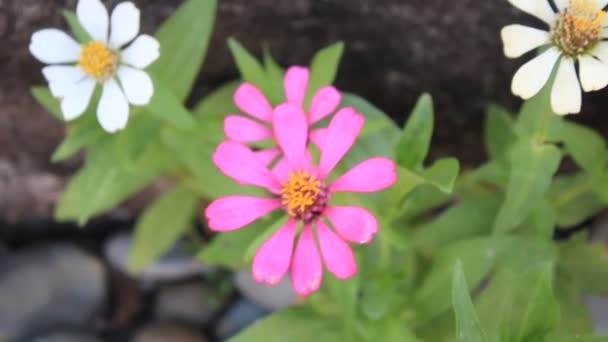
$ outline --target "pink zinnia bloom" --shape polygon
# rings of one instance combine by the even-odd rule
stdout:
[[[339,110],[329,124],[318,167],[312,165],[310,155],[307,150],[308,122],[306,115],[296,103],[286,103],[278,106],[273,113],[273,133],[284,155],[286,167],[270,171],[247,146],[235,141],[221,142],[213,156],[213,161],[222,172],[240,183],[260,186],[268,190],[269,197],[258,197],[237,195],[220,198],[212,202],[206,209],[205,213],[210,229],[217,231],[228,231],[241,228],[276,209],[283,209],[289,217],[285,224],[261,245],[253,260],[252,271],[255,280],[273,285],[277,284],[288,270],[295,290],[302,296],[318,290],[323,272],[322,259],[328,270],[338,278],[345,279],[356,273],[357,268],[353,252],[346,242],[369,243],[379,227],[373,214],[364,208],[353,206],[334,206],[329,204],[332,193],[344,191],[361,192],[374,192],[392,185],[396,178],[394,161],[383,157],[374,157],[361,162],[342,175],[330,181],[330,173],[355,142],[365,119],[349,107]],[[303,223],[297,246],[294,250],[298,221]],[[320,253],[315,240],[315,233],[319,243]]]
[[[231,140],[246,143],[251,143],[274,138],[272,127],[272,118],[273,108],[260,90],[250,83],[246,82],[239,86],[234,94],[233,99],[237,107],[248,116],[233,114],[228,115],[224,121],[224,133]],[[308,83],[309,75],[308,67],[292,66],[286,72],[283,80],[284,92],[287,103],[293,103],[307,113],[307,124],[312,126],[335,111],[341,100],[341,94],[332,86],[325,86],[319,89],[312,98],[308,110],[304,110],[303,103]],[[278,147],[273,147],[255,152],[264,164],[268,164],[277,158],[281,152]],[[308,129],[310,134],[309,138],[311,142],[320,148],[322,145],[326,130],[325,128]]]

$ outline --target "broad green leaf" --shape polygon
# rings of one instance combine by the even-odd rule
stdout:
[[[252,241],[249,245],[245,252],[244,258],[247,263],[251,262],[257,251],[265,241],[266,241],[286,223],[287,219],[286,215],[282,215],[283,217],[276,218],[273,223],[273,218],[269,219],[270,224],[266,224],[267,228]]]
[[[163,86],[161,82],[157,81],[155,84],[155,90],[151,100],[146,109],[145,113],[149,113],[166,122],[179,128],[190,128],[194,123],[192,116],[175,95],[168,89]]]
[[[502,159],[516,139],[516,134],[514,128],[514,121],[511,114],[504,108],[497,105],[490,105],[487,112],[484,131],[485,147],[491,159],[496,160]]]
[[[330,85],[334,82],[338,69],[344,46],[344,42],[337,42],[318,51],[312,59],[310,67],[310,74],[304,102],[305,106],[308,106],[315,93],[323,86]]]
[[[106,135],[97,122],[88,122],[88,124],[78,125],[73,126],[73,128],[69,130],[69,134],[55,150],[51,158],[52,162],[56,162],[64,160],[70,157],[81,149],[97,142]]]
[[[436,161],[428,168],[422,171],[420,175],[425,178],[427,182],[437,187],[441,191],[445,193],[451,193],[459,171],[459,161],[455,158],[444,158]]]
[[[552,145],[541,145],[528,141],[520,141],[511,149],[510,162],[511,167],[505,200],[496,218],[494,225],[494,232],[501,233],[509,231],[520,225],[528,216],[545,194],[549,187],[552,177],[557,170],[562,156],[560,151]]]
[[[557,216],[557,224],[561,227],[569,227],[577,225],[594,216],[604,208],[605,204],[598,195],[593,191],[595,179],[586,174],[574,174],[576,175],[559,176],[555,177],[547,196],[555,209]]]
[[[581,289],[574,278],[577,275],[561,272],[558,266],[555,284],[556,288],[556,294],[560,307],[561,316],[560,319],[559,330],[561,333],[574,334],[584,334],[593,330],[593,323],[591,315],[588,308],[581,299],[582,294]]]
[[[77,41],[81,43],[85,43],[91,40],[90,36],[82,26],[79,21],[76,15],[73,11],[68,10],[64,10],[63,13],[65,19],[70,29],[73,33]]]
[[[241,81],[231,81],[219,87],[203,98],[195,107],[193,113],[199,122],[204,125],[210,118],[223,120],[224,117],[228,114],[234,114],[239,112],[239,110],[233,102],[233,95]]]
[[[532,234],[533,235],[549,241],[553,238],[557,217],[557,213],[555,209],[546,199],[542,199],[534,209],[528,219],[523,224],[523,232]]]
[[[229,342],[307,342],[311,341],[320,342],[332,342],[344,340],[344,336],[334,322],[324,317],[315,315],[305,308],[299,308],[290,308],[275,312],[269,316],[256,322],[235,337],[229,339]]]
[[[268,79],[269,89],[269,95],[268,93],[269,100],[272,105],[277,105],[285,100],[283,85],[283,77],[284,71],[273,58],[268,48],[263,49],[263,58],[265,71]]]
[[[174,95],[178,102],[182,102],[187,97],[196,78],[206,53],[214,22],[216,7],[216,0],[187,0],[165,21],[156,33],[156,37],[160,44],[160,58],[150,66],[149,72],[161,81],[155,83],[155,89],[160,83],[164,86]]]
[[[407,121],[396,147],[396,160],[399,165],[409,169],[415,170],[419,169],[426,157],[429,149],[433,130],[434,120],[434,115],[432,99],[429,94],[423,94],[418,100],[414,108]]]
[[[256,86],[266,95],[271,93],[271,87],[268,78],[264,69],[257,59],[252,55],[235,39],[231,37],[228,40],[228,45],[243,80],[251,83]]]
[[[581,293],[600,295],[608,295],[608,251],[605,245],[601,243],[590,243],[585,240],[586,234],[580,234],[578,237],[567,242],[559,245],[559,253],[558,270],[573,280],[573,285],[577,286]]]
[[[65,121],[61,112],[59,100],[53,97],[50,91],[47,87],[37,86],[31,88],[32,96],[37,100],[39,104],[56,118],[61,121]]]
[[[456,340],[460,342],[477,342],[488,341],[480,324],[476,311],[469,294],[469,286],[467,285],[463,270],[462,264],[459,260],[455,265],[452,286],[452,305],[454,309],[456,321]]]
[[[584,126],[571,122],[564,122],[561,132],[561,137],[567,151],[581,168],[592,174],[597,174],[606,166],[607,158],[606,143],[602,136],[593,130]]]
[[[520,137],[531,137],[539,142],[552,141],[559,141],[563,122],[563,118],[555,114],[552,109],[550,102],[550,97],[553,81],[553,77],[550,79],[539,93],[530,99],[525,101],[517,117],[515,125],[515,130]]]
[[[469,238],[489,232],[496,214],[500,205],[500,198],[495,193],[474,198],[467,198],[451,207],[429,222],[410,232],[411,246],[422,251],[432,251],[442,246],[447,243],[453,242],[465,238]]]
[[[130,117],[129,129],[123,130],[114,135],[118,140],[119,148],[123,149],[129,162],[137,160],[147,147],[159,140],[160,131],[163,121],[155,116],[147,112],[140,112]]]
[[[177,186],[163,194],[147,207],[138,220],[135,229],[134,240],[129,255],[129,270],[133,272],[139,272],[146,266],[161,256],[169,249],[185,230],[191,227],[192,221],[198,210],[198,197],[188,189],[182,185]]]

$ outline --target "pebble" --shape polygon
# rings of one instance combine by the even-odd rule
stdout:
[[[222,340],[224,340],[236,334],[241,330],[254,322],[270,313],[270,311],[259,306],[245,299],[241,299],[232,305],[218,322],[215,332],[216,336]]]
[[[210,307],[210,295],[208,289],[200,282],[189,282],[191,283],[178,284],[165,287],[160,289],[155,308],[155,317],[160,320],[170,320],[172,319],[186,321],[193,324],[201,326],[206,325],[213,315],[213,311]]]
[[[297,295],[293,289],[291,282],[288,276],[285,276],[277,285],[273,286],[263,283],[256,282],[253,278],[251,273],[246,271],[240,271],[234,274],[234,282],[236,286],[243,295],[245,297],[261,307],[270,310],[278,310],[292,305],[297,299]]]
[[[191,328],[177,323],[166,321],[168,322],[161,322],[151,323],[143,327],[135,336],[132,341],[135,342],[206,342],[208,341],[203,335]]]

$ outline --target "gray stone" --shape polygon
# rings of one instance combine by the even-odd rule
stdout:
[[[209,268],[202,265],[188,253],[179,242],[167,253],[160,259],[146,267],[140,272],[134,275],[145,287],[152,286],[159,282],[183,279],[205,273]],[[128,266],[128,259],[132,241],[132,235],[129,233],[121,233],[109,238],[104,247],[104,256],[113,267],[125,273],[130,273]]]
[[[71,245],[59,244],[32,248],[13,255],[3,257],[0,261],[0,340],[10,339],[48,329],[58,325],[78,326],[90,323],[93,317],[101,311],[106,297],[104,266],[96,259]]]
[[[291,282],[288,276],[284,277],[277,285],[271,286],[264,283],[256,282],[253,278],[251,273],[247,271],[240,271],[234,274],[234,281],[236,286],[243,295],[250,300],[263,308],[271,310],[277,310],[289,306],[295,302],[297,298],[297,295],[293,289]]]
[[[54,332],[49,334],[42,336],[37,337],[33,339],[33,342],[104,342],[95,336],[84,333],[76,332]]]
[[[155,309],[155,315],[158,320],[169,320],[173,319],[187,321],[193,324],[200,325],[204,325],[208,323],[211,318],[213,313],[210,304],[209,291],[200,283],[194,282],[190,283],[174,285],[163,288],[159,292]]]
[[[595,296],[587,295],[583,297],[583,301],[588,308],[591,314],[594,324],[594,332],[597,334],[604,335],[608,334],[608,298]]]
[[[222,339],[226,339],[234,335],[247,326],[269,314],[271,312],[247,300],[240,300],[233,304],[219,321],[216,327],[215,334]]]
[[[152,323],[144,327],[137,333],[133,339],[133,342],[206,342],[207,340],[203,335],[192,329],[176,323],[170,322],[162,322],[158,323]]]

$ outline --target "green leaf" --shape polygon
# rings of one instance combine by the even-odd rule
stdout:
[[[593,191],[596,180],[587,174],[574,174],[576,175],[559,176],[555,177],[548,194],[548,197],[557,214],[557,224],[561,227],[569,227],[577,225],[594,216],[604,208],[605,204],[597,193]]]
[[[576,275],[560,272],[559,265],[555,283],[556,289],[556,294],[560,307],[561,314],[559,328],[560,333],[577,334],[584,334],[593,331],[593,323],[591,315],[588,308],[581,300],[582,293],[575,279],[571,277]]]
[[[267,77],[265,70],[255,57],[248,52],[237,40],[232,37],[228,39],[228,45],[230,50],[239,70],[243,80],[251,83],[259,88],[263,94],[267,95],[271,93],[271,86]]]
[[[561,137],[567,151],[581,168],[592,174],[597,174],[606,166],[607,158],[606,143],[602,136],[593,130],[584,126],[571,122],[564,122],[561,132]]]
[[[163,86],[161,82],[157,81],[155,84],[155,92],[143,115],[149,112],[149,113],[166,122],[179,128],[190,128],[194,123],[192,116],[173,93]]]
[[[406,168],[417,170],[422,164],[427,156],[432,136],[434,121],[434,116],[432,99],[429,94],[423,94],[418,100],[416,105],[413,110],[408,119],[396,147],[396,160],[398,164]]]
[[[287,220],[286,217],[281,217],[277,219],[272,223],[268,224],[267,223],[267,227],[263,233],[258,235],[249,245],[245,252],[245,260],[247,263],[251,262],[255,254],[262,244],[266,241],[285,224]]]
[[[88,122],[88,124],[77,125],[73,127],[73,129],[69,130],[69,134],[55,150],[51,158],[52,162],[56,162],[64,160],[70,157],[81,149],[97,142],[107,134],[105,133],[96,122]]]
[[[444,158],[439,160],[438,160],[430,167],[421,172],[421,176],[425,178],[427,182],[437,187],[441,191],[445,193],[451,193],[453,189],[459,170],[459,161],[455,158]]]
[[[496,218],[494,225],[494,231],[500,233],[509,231],[520,225],[528,216],[545,194],[549,187],[552,177],[557,170],[562,156],[560,151],[552,145],[541,145],[527,141],[521,141],[513,147],[510,157],[511,168],[507,187],[505,200]]]
[[[61,121],[65,121],[61,112],[59,100],[53,97],[50,91],[47,87],[37,86],[31,88],[32,96],[37,100],[39,104],[56,118]]]
[[[333,322],[324,317],[315,315],[305,308],[290,308],[280,311],[278,311],[267,317],[256,322],[235,337],[229,339],[229,342],[282,342],[286,341],[295,342],[307,342],[311,341],[322,342],[333,342],[345,339]]]
[[[560,138],[563,121],[562,117],[553,112],[550,102],[550,96],[554,77],[552,76],[540,92],[529,100],[525,101],[520,111],[515,124],[515,130],[520,137],[531,137],[536,140],[541,142],[548,141],[558,141]]]
[[[608,250],[605,244],[601,243],[590,243],[585,240],[586,234],[581,234],[575,239],[573,239],[563,244],[559,245],[559,253],[558,270],[572,279],[574,285],[578,288],[580,293],[600,295],[608,295]]]
[[[150,66],[149,72],[163,81],[155,82],[155,88],[160,84],[164,85],[170,92],[174,94],[177,101],[181,102],[187,97],[200,69],[207,51],[210,36],[213,28],[216,9],[216,0],[188,0],[181,5],[162,25],[156,33],[156,37],[160,44],[160,58]]]
[[[81,43],[85,43],[92,40],[90,36],[82,26],[79,21],[76,15],[73,11],[68,10],[64,10],[63,13],[65,19],[70,29],[73,33],[77,41]]]
[[[184,231],[191,227],[192,221],[198,210],[198,197],[187,188],[182,185],[178,185],[163,194],[147,207],[137,222],[135,229],[134,240],[129,255],[129,270],[133,272],[139,272],[146,266],[164,254],[174,243]]]
[[[270,87],[268,96],[269,100],[272,105],[277,105],[284,101],[283,77],[284,71],[273,58],[268,48],[265,48],[263,51],[264,66],[268,80],[269,87]]]
[[[488,109],[485,123],[484,134],[485,145],[488,153],[491,159],[496,160],[502,159],[516,139],[516,134],[514,128],[514,121],[511,114],[504,108],[497,105],[491,105]]]
[[[337,42],[318,51],[313,58],[310,67],[310,74],[305,98],[303,103],[308,106],[315,93],[323,86],[330,85],[334,82],[344,48],[344,42]]]
[[[452,286],[452,304],[454,309],[456,321],[456,339],[460,342],[465,342],[488,341],[480,324],[476,311],[469,294],[469,288],[466,282],[461,262],[459,261],[455,264]]]

